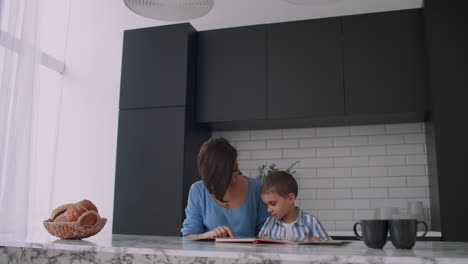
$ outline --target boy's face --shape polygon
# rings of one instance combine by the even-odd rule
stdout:
[[[268,208],[268,212],[274,217],[279,220],[281,220],[291,212],[295,207],[295,196],[293,193],[289,193],[288,196],[282,196],[275,192],[270,192],[261,194],[261,198]]]

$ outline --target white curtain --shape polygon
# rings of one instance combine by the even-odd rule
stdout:
[[[39,188],[41,182],[51,183],[51,179],[39,179],[33,168],[33,163],[36,154],[34,150],[34,129],[36,125],[37,115],[36,111],[38,102],[37,75],[38,66],[43,56],[39,49],[39,23],[42,0],[0,0],[0,139],[0,238],[4,239],[19,240],[26,239],[36,232],[43,231],[37,229],[39,219],[44,217],[44,211],[50,211],[50,189],[43,189]]]

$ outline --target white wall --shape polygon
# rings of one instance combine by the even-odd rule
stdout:
[[[258,175],[258,166],[274,164],[283,169],[288,168],[292,163],[298,161],[294,174],[299,186],[297,205],[302,209],[317,216],[328,231],[339,230],[351,231],[354,223],[362,219],[373,219],[373,208],[388,207],[397,207],[401,213],[406,213],[407,201],[421,201],[425,210],[425,220],[430,224],[429,199],[426,145],[424,127],[424,123],[399,124],[309,128],[301,129],[289,129],[238,131],[215,131],[212,136],[228,138],[238,151],[239,169],[246,175],[253,177]]]
[[[109,224],[105,227],[104,232],[111,232],[115,169],[120,78],[123,30],[168,24],[135,15],[125,7],[121,0],[70,0],[68,22],[64,60],[66,65],[66,71],[63,77],[62,112],[60,118],[56,172],[53,205],[58,205],[86,198],[96,203],[102,216],[109,218]],[[204,17],[189,22],[197,29],[203,30],[273,22],[363,13],[420,7],[422,0],[378,0],[332,1],[336,4],[313,6],[294,6],[278,0],[216,0],[214,10]]]

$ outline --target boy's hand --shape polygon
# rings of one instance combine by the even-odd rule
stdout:
[[[218,227],[214,229],[203,234],[202,234],[204,238],[216,238],[231,237],[235,237],[234,233],[232,231],[229,227],[225,226],[218,226]]]

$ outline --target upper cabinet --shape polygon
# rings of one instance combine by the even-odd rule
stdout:
[[[423,41],[423,29],[421,13],[420,9],[360,15],[342,17],[343,33],[343,55],[346,98],[346,115],[407,113],[414,112],[425,112],[427,108],[427,91],[425,71],[425,47]]]
[[[268,95],[268,119],[299,118],[305,118],[344,115],[344,100],[341,35],[341,26],[339,18],[322,19],[274,24],[268,26]]]
[[[187,68],[187,59],[189,55],[189,35],[194,33],[194,29],[187,23],[175,25],[131,30],[125,31],[123,48],[120,102],[120,109],[131,109],[170,106],[182,106],[186,104]]]
[[[423,121],[428,110],[426,71],[421,11],[417,9],[291,22],[257,26],[223,29],[199,32],[198,47],[198,69],[197,120],[201,122],[212,122],[214,127],[231,129],[296,127],[312,125],[336,125]]]
[[[244,27],[205,31],[198,34],[197,103],[197,121],[202,122],[210,122],[266,119],[266,25]]]

